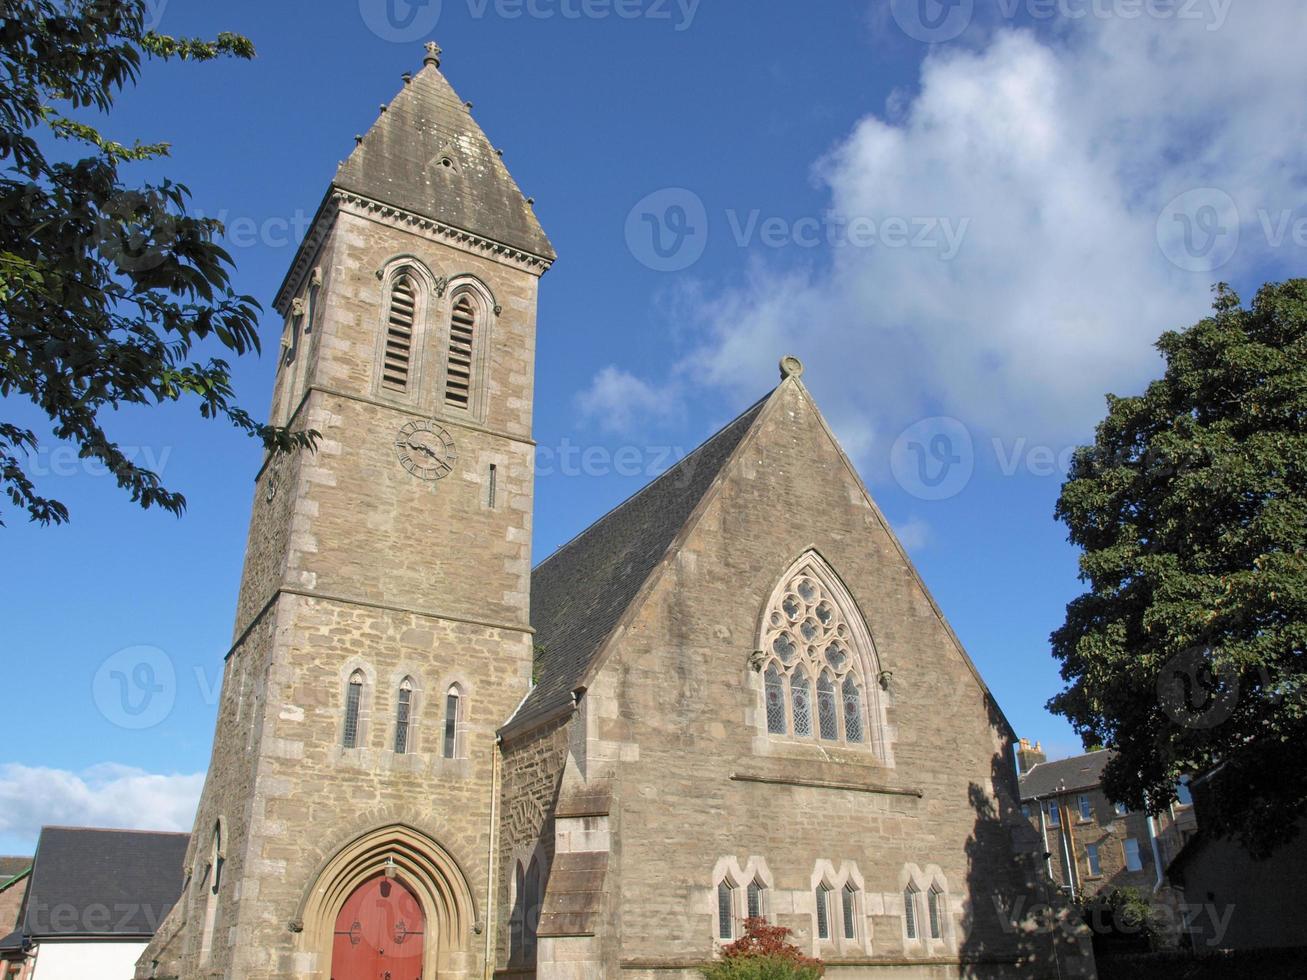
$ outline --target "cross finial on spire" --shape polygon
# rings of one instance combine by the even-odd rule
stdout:
[[[425,46],[427,53],[424,60],[424,64],[440,68],[442,50],[438,44],[434,41],[428,41]]]

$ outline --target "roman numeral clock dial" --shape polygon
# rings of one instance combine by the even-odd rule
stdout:
[[[425,420],[415,420],[406,424],[400,429],[395,445],[400,464],[413,476],[426,481],[436,481],[448,475],[458,458],[453,439],[443,427]]]

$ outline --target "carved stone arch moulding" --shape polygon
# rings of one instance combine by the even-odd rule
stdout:
[[[885,708],[878,682],[881,671],[879,658],[866,618],[843,580],[816,549],[809,549],[785,569],[759,614],[756,653],[751,661],[762,673],[762,680],[754,679],[762,695],[761,729],[772,736],[832,743],[869,750],[878,761],[892,765]]]
[[[483,927],[474,897],[461,866],[438,842],[408,825],[396,824],[366,832],[341,848],[323,864],[301,903],[299,918],[287,924],[290,931],[298,934],[298,951],[309,955],[312,965],[308,975],[318,980],[329,978],[336,917],[351,895],[362,885],[382,875],[401,881],[416,897],[426,918],[426,937],[423,960],[423,977],[471,977],[473,969],[474,937]]]

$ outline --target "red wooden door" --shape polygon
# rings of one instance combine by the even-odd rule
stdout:
[[[421,980],[423,968],[425,917],[416,897],[400,880],[378,877],[363,883],[348,899],[338,916],[335,929],[331,970],[331,980]]]

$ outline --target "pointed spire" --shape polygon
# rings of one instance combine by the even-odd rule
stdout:
[[[441,50],[435,42],[428,42],[422,71],[405,77],[405,85],[378,118],[371,130],[338,170],[334,183],[337,187],[526,252],[551,262],[557,256],[524,195],[461,99],[440,71]]]

